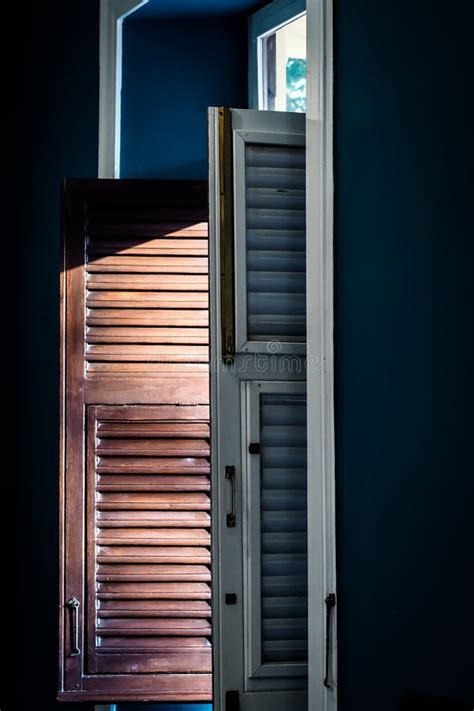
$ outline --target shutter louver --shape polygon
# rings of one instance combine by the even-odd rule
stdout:
[[[266,341],[272,339],[294,342],[304,342],[306,333],[305,232],[305,148],[298,146],[277,146],[258,144],[246,144],[245,151],[246,181],[247,303],[247,333],[249,340]]]
[[[136,701],[206,701],[211,699],[210,472],[208,316],[208,252],[206,184],[186,181],[100,181],[67,181],[65,195],[65,264],[62,280],[63,351],[62,368],[64,375],[62,521],[63,580],[61,591],[61,699]],[[75,620],[67,603],[72,597],[79,601],[77,624],[79,655],[72,654]]]
[[[95,524],[95,585],[96,597],[90,611],[90,654],[94,661],[93,673],[164,672],[211,672],[210,621],[210,569],[209,422],[170,421],[174,407],[135,408],[90,407],[88,422],[88,441],[93,450],[94,471],[90,472],[93,510],[89,517]],[[197,417],[199,408],[190,407],[180,417]]]
[[[261,532],[262,580],[262,662],[307,662],[307,535],[306,400],[305,395],[273,394],[262,394],[260,406],[261,436]]]

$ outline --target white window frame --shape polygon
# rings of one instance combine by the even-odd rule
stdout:
[[[122,30],[123,20],[139,8],[148,3],[149,0],[101,0],[100,7],[100,34],[99,65],[100,69],[99,90],[99,135],[98,178],[120,178],[120,172],[121,97],[122,81]]]
[[[324,600],[328,593],[336,593],[336,544],[334,404],[334,285],[333,262],[334,227],[333,128],[333,0],[307,0],[307,102],[306,125],[307,255],[307,317],[308,487],[308,586],[309,594],[308,617],[309,672],[308,679],[309,711],[337,711],[337,605],[332,617],[331,640],[329,667],[330,688],[326,688],[317,674],[312,659],[324,658],[326,637]],[[313,554],[322,540],[325,553],[322,557]]]
[[[265,85],[264,75],[265,63],[265,39],[280,28],[306,14],[306,0],[274,0],[271,4],[267,5],[249,17],[248,77],[249,81],[249,108],[253,109],[266,110],[264,95]]]

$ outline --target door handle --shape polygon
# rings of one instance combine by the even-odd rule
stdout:
[[[236,526],[235,499],[235,466],[225,466],[225,478],[230,482],[231,486],[231,510],[226,516],[226,526],[232,528]]]
[[[79,611],[80,603],[78,599],[73,596],[66,604],[66,606],[70,612],[71,647],[70,657],[72,657],[81,655],[81,651],[79,647]]]
[[[329,689],[333,687],[330,681],[330,657],[331,647],[332,627],[331,623],[332,611],[336,603],[336,597],[334,593],[330,593],[325,597],[326,613],[326,634],[325,657],[325,669],[324,686]]]

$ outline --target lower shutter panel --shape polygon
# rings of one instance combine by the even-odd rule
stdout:
[[[209,423],[186,420],[197,415],[194,408],[155,407],[147,408],[107,407],[89,407],[88,442],[92,450],[89,478],[91,511],[88,517],[93,522],[94,582],[95,596],[91,596],[89,639],[90,673],[183,672],[211,672],[210,541]]]

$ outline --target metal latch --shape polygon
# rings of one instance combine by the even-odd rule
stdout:
[[[227,690],[225,693],[225,711],[239,711],[240,707],[239,690]]]

